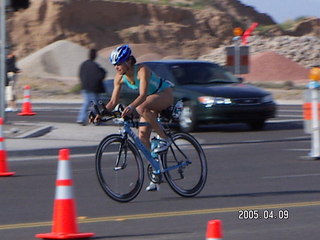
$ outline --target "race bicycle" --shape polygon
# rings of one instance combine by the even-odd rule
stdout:
[[[140,122],[132,117],[121,118],[121,107],[106,115],[100,119],[105,122],[113,119],[120,127],[120,133],[107,136],[100,143],[96,151],[95,166],[98,179],[103,190],[111,199],[121,202],[128,202],[134,199],[139,193],[143,187],[145,171],[141,153],[148,162],[147,173],[150,180],[155,183],[162,183],[165,179],[173,191],[184,197],[193,197],[200,193],[205,184],[207,176],[207,165],[205,153],[197,140],[191,134],[184,132],[176,132],[171,129],[170,124],[173,120],[172,115],[173,107],[160,114],[158,120],[173,143],[165,152],[157,154],[153,150],[158,143],[156,135],[151,139],[151,151],[147,149],[135,133],[134,129],[149,123]],[[95,108],[99,115],[104,116],[100,112],[98,107]],[[163,122],[164,118],[167,121]]]

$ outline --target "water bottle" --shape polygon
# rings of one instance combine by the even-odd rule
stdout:
[[[159,155],[158,154],[154,152],[154,149],[158,147],[159,143],[159,142],[158,138],[154,137],[151,139],[151,154],[153,158],[155,158]]]
[[[172,114],[172,115],[174,119],[178,119],[180,116],[183,109],[183,102],[184,101],[180,100],[175,104]]]

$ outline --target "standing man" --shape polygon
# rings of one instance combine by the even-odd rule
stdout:
[[[20,71],[20,69],[16,67],[16,58],[14,54],[13,53],[9,53],[6,58],[6,98],[7,106],[5,110],[7,112],[15,112],[17,111],[16,98],[16,93],[15,88],[17,79],[17,75]]]
[[[80,67],[79,74],[80,81],[81,85],[81,93],[83,97],[83,103],[77,118],[77,123],[82,125],[86,125],[88,117],[87,111],[89,107],[92,102],[96,103],[100,98],[101,93],[105,92],[103,81],[106,75],[106,71],[101,67],[95,61],[97,55],[97,51],[94,49],[89,50],[89,59],[83,62]]]

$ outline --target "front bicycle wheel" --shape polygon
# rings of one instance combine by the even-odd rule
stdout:
[[[127,202],[133,200],[139,193],[143,185],[144,177],[144,170],[142,158],[137,148],[132,141],[118,134],[114,134],[109,136],[102,140],[97,149],[96,154],[96,160],[95,164],[97,176],[100,184],[105,193],[111,198],[116,201],[123,202]]]
[[[164,175],[170,187],[178,194],[184,197],[191,197],[195,196],[200,193],[204,186],[207,178],[207,164],[205,155],[203,150],[201,146],[195,138],[187,133],[179,132],[172,135],[173,142],[167,152],[162,155],[162,161],[164,169],[168,169],[172,168],[174,170],[165,171]],[[178,164],[181,167],[175,168]]]

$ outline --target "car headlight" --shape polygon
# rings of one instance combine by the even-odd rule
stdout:
[[[210,107],[214,105],[227,104],[231,104],[232,102],[230,98],[217,97],[205,96],[200,96],[202,97],[198,97],[198,101],[202,104],[203,104],[207,107]]]
[[[261,103],[264,103],[273,102],[273,96],[270,94],[265,96],[261,99]]]

